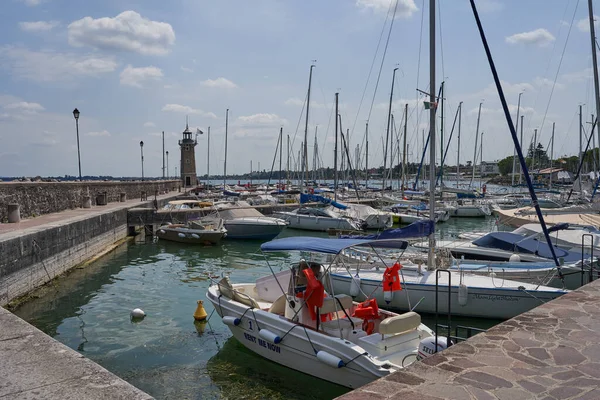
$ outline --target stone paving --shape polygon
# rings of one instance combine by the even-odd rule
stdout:
[[[366,399],[372,400],[385,399],[434,400],[439,399],[514,399],[600,399],[600,285],[600,281],[595,281],[579,289],[505,322],[431,357],[340,397],[343,400]]]

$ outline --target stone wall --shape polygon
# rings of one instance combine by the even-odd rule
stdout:
[[[85,196],[90,194],[92,205],[96,205],[97,195],[106,192],[108,202],[119,201],[120,193],[125,193],[128,199],[141,198],[141,194],[144,190],[150,200],[157,189],[160,193],[170,190],[177,190],[180,185],[180,180],[171,180],[169,181],[130,181],[126,182],[110,181],[66,182],[6,182],[0,183],[0,223],[8,221],[7,205],[13,203],[20,204],[21,217],[26,218],[82,207]]]

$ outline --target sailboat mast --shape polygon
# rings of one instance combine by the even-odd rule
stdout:
[[[290,181],[289,177],[290,163],[290,137],[288,133],[287,138],[287,157],[286,176],[286,185],[289,185]]]
[[[338,175],[337,171],[338,157],[338,103],[339,93],[335,93],[335,134],[334,157],[334,201],[337,201],[337,197]]]
[[[224,167],[223,186],[223,190],[225,190],[226,186],[227,164],[227,154],[228,134],[228,115],[229,109],[226,109],[226,117],[225,138],[225,152]]]
[[[552,178],[553,156],[554,142],[555,126],[555,122],[553,122],[552,131],[551,142],[551,146],[550,165],[550,172],[549,187],[551,190],[552,186]]]
[[[402,173],[401,194],[402,198],[404,198],[404,189],[406,181],[406,167],[407,145],[407,128],[408,106],[408,102],[405,105],[405,113],[404,111],[405,117],[404,125],[403,140],[403,144],[402,167]]]
[[[523,135],[524,115],[521,115],[520,134],[520,141],[519,146],[522,153],[523,151]],[[522,169],[519,165],[519,184],[523,183],[522,182]],[[580,141],[580,151],[581,149],[581,139]]]
[[[440,184],[443,188],[443,170],[444,164],[443,166],[444,160],[444,138],[443,134],[444,122],[444,81],[442,81],[441,86],[441,96],[440,100],[441,108],[440,131]],[[440,196],[443,197],[443,192],[440,191]]]
[[[460,102],[459,105],[459,112],[458,131],[457,152],[457,170],[456,181],[456,185],[457,189],[459,187],[460,167],[460,146],[461,130],[462,108],[462,102]]]
[[[483,177],[483,143],[484,133],[482,130],[481,134],[480,145],[480,177],[479,181],[480,185],[479,184],[481,190],[482,181]]]
[[[315,126],[314,148],[313,153],[313,170],[312,179],[315,183],[317,179],[316,175],[317,173],[317,151],[318,153],[317,138],[318,126]]]
[[[514,185],[514,180],[516,164],[516,147],[514,147],[513,154],[513,163],[512,172],[511,183],[513,187]],[[520,109],[520,105],[522,92],[520,92],[518,98],[517,115],[516,120],[517,126],[515,130],[516,132],[518,129],[519,119]]]
[[[472,170],[472,174],[471,185],[472,185],[475,178],[476,165],[477,157],[477,147],[479,132],[479,128],[480,118],[482,103],[480,103],[478,113],[476,128],[475,144],[474,149],[474,153]]]
[[[385,190],[386,173],[387,163],[388,147],[388,143],[390,139],[390,130],[391,116],[391,112],[393,97],[393,93],[395,77],[396,72],[398,68],[393,69],[393,75],[390,96],[388,114],[387,122],[386,137],[385,143],[384,160],[383,176],[382,185],[382,190]]]
[[[435,124],[435,111],[436,107],[430,107],[430,188],[429,211],[430,219],[435,225],[435,181],[433,177],[436,175],[435,170],[435,137],[436,133]],[[435,80],[436,76],[436,66],[435,59],[436,55],[435,46],[435,6],[436,0],[429,0],[430,48],[430,81],[429,85],[430,95],[430,102],[433,106],[436,102],[435,92],[436,84]],[[433,231],[429,236],[428,269],[434,269],[435,242],[435,236]]]
[[[210,183],[210,127],[209,125],[207,132],[207,188],[209,187]]]
[[[581,165],[583,156],[582,147],[582,131],[583,127],[582,122],[582,105],[579,105],[579,165]],[[578,177],[578,183],[580,196],[580,200],[582,197],[582,192],[581,181],[581,176]]]
[[[309,78],[308,90],[307,95],[307,103],[306,112],[305,127],[303,149],[303,159],[304,163],[302,169],[302,188],[304,187],[305,181],[308,177],[308,154],[307,150],[308,130],[309,116],[310,100],[312,77],[312,72],[315,65],[313,63],[310,67]]]
[[[595,96],[596,108],[596,115],[600,117],[600,86],[598,74],[597,53],[595,33],[595,25],[592,0],[588,0],[589,16],[590,29],[590,33],[592,52],[593,71],[594,79]],[[600,143],[600,129],[598,129],[598,133],[599,145]]]
[[[365,186],[368,190],[368,180],[369,176],[368,163],[368,152],[369,148],[368,133],[368,122],[366,122],[365,138]]]
[[[282,138],[282,133],[283,129],[284,128],[280,127],[279,142],[279,185],[278,189],[281,190],[282,190],[281,180],[282,176],[282,149],[283,145]]]
[[[390,187],[394,186],[393,185],[393,160],[394,146],[393,146],[395,130],[395,119],[393,114],[391,114],[391,134],[389,138],[389,152],[390,158],[389,173],[389,177]]]

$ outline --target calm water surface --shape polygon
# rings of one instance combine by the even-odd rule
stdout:
[[[77,270],[41,291],[38,297],[21,306],[15,313],[51,336],[88,357],[144,391],[160,399],[209,399],[214,398],[269,399],[328,399],[344,394],[347,389],[288,369],[266,360],[249,351],[234,339],[219,318],[212,317],[209,324],[194,323],[193,315],[197,300],[204,300],[210,281],[207,276],[217,278],[229,274],[233,282],[247,282],[270,273],[264,257],[259,250],[260,242],[227,241],[217,247],[194,247],[164,242],[127,244],[85,268]],[[438,225],[439,235],[443,238],[465,231],[492,230],[494,219],[452,219],[446,223]],[[282,265],[299,260],[297,255],[269,254],[269,263],[278,271]],[[453,323],[487,328],[498,321],[453,319]],[[130,323],[129,312],[138,306],[149,315],[141,323]],[[281,236],[305,235],[303,231],[287,230]],[[207,312],[213,311],[210,303],[205,301]],[[424,321],[431,325],[433,318],[425,316]]]

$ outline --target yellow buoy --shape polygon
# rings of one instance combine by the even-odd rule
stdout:
[[[197,308],[193,315],[195,320],[199,321],[203,321],[207,318],[207,314],[203,306],[203,301],[198,299],[197,304]]]

